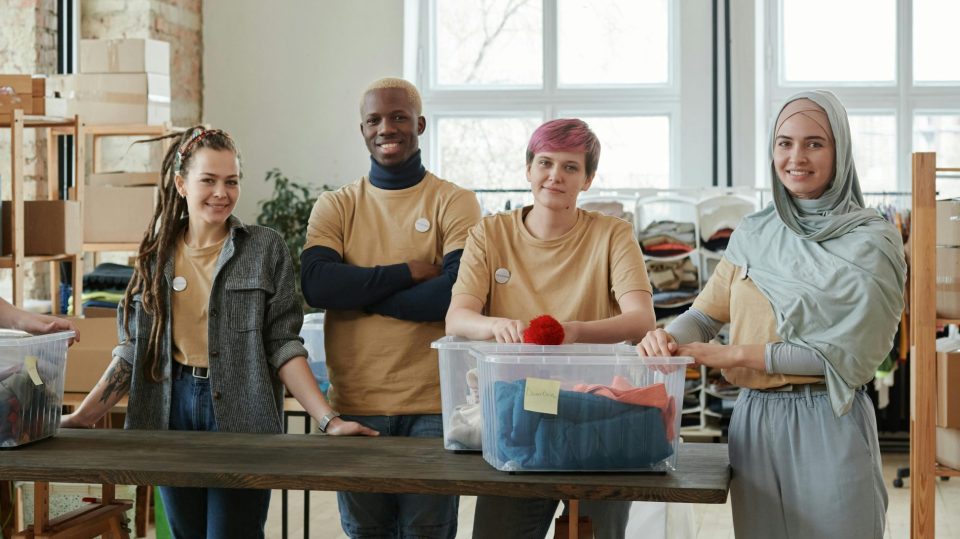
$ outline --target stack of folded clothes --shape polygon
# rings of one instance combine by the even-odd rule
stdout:
[[[583,203],[580,208],[589,211],[595,211],[607,215],[623,219],[632,224],[634,221],[634,215],[632,211],[625,210],[623,204],[617,201],[594,201]]]
[[[688,253],[694,250],[696,245],[695,234],[695,227],[693,223],[688,223],[669,221],[656,221],[649,224],[639,235],[638,240],[645,255],[655,257],[669,257]]]
[[[615,380],[612,386],[578,385],[572,391],[560,390],[556,416],[524,409],[525,378],[514,382],[495,381],[494,387],[496,432],[494,443],[498,461],[506,463],[501,469],[516,471],[555,471],[568,470],[601,471],[650,469],[672,455],[673,423],[677,407],[662,384],[641,388],[624,387],[622,381]]]
[[[124,294],[126,288],[133,275],[133,267],[111,263],[101,263],[91,272],[83,275],[83,292],[82,297],[84,309],[92,308],[116,309]],[[70,300],[72,309],[72,296]]]

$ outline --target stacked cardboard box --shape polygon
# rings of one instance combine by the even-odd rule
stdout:
[[[79,113],[88,124],[164,124],[170,121],[170,73],[169,43],[146,39],[94,40],[83,39],[80,45],[80,74],[52,76],[46,82],[47,114],[67,116]]]
[[[31,75],[0,75],[0,123],[10,123],[14,109],[22,109],[25,114],[32,114],[33,104]]]
[[[141,173],[109,172],[88,175],[88,184],[85,189],[84,216],[84,241],[88,243],[139,243],[152,218],[159,193],[160,172]],[[116,225],[123,222],[123,226]]]
[[[937,339],[937,377],[937,418],[936,450],[938,462],[943,465],[960,469],[960,390],[960,340],[949,338]]]

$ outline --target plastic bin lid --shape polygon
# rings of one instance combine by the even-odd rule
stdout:
[[[624,343],[612,344],[602,344],[580,343],[561,345],[544,345],[513,343],[512,344],[498,343],[494,341],[471,341],[457,336],[446,336],[431,343],[431,348],[443,350],[475,350],[487,353],[518,354],[555,354],[578,355],[609,355],[629,353],[635,354],[633,346]]]
[[[476,349],[471,349],[470,353],[481,361],[490,363],[568,365],[574,362],[585,365],[594,364],[611,364],[611,363],[658,367],[675,367],[686,366],[694,363],[694,358],[686,356],[658,357],[643,357],[636,354],[632,347],[623,346],[627,350],[616,353],[603,355],[578,353],[562,354],[536,354],[493,352],[486,352]]]
[[[16,332],[16,334],[8,332],[0,333],[0,347],[20,347],[28,345],[38,345],[67,340],[76,336],[75,331],[66,331],[49,334],[33,336],[24,332]]]

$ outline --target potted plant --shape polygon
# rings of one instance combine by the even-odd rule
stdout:
[[[272,198],[259,201],[260,213],[257,218],[257,224],[269,227],[279,232],[284,239],[292,258],[294,266],[296,294],[303,299],[300,281],[300,254],[305,241],[307,224],[316,199],[320,192],[332,190],[327,184],[318,188],[298,183],[291,180],[278,169],[275,168],[267,172],[265,182],[274,184]]]

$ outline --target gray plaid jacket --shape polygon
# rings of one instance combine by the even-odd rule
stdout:
[[[247,226],[231,215],[229,222],[230,236],[225,243],[215,267],[208,310],[208,344],[211,388],[215,416],[220,432],[282,433],[283,388],[277,370],[290,359],[308,354],[299,335],[303,318],[302,305],[296,296],[292,261],[282,238],[275,230],[259,226]],[[129,323],[130,339],[126,343],[122,323],[122,309],[118,309],[119,344],[112,354],[132,364],[133,370],[125,427],[129,429],[168,430],[172,391],[171,376],[172,354],[169,309],[167,329],[161,347],[161,383],[151,382],[143,360],[153,317],[144,311],[138,294],[134,296]],[[173,260],[163,261],[168,306],[173,270]]]

